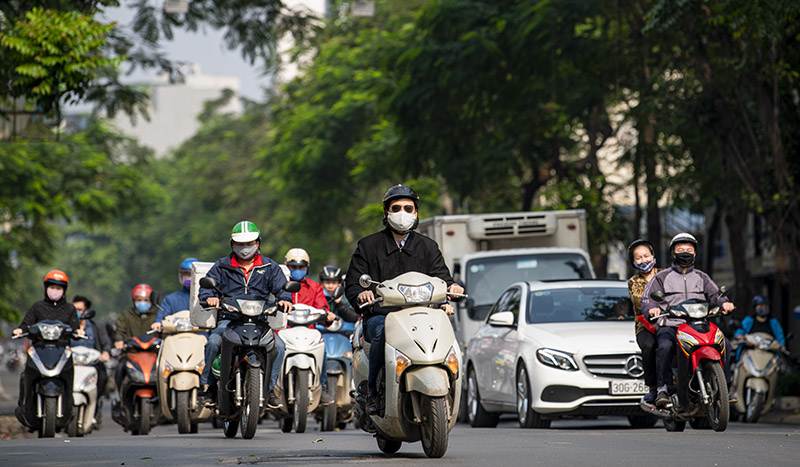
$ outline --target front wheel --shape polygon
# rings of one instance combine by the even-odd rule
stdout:
[[[701,363],[701,369],[706,387],[706,391],[710,397],[710,404],[706,407],[708,420],[710,425],[713,430],[718,432],[725,431],[728,426],[730,405],[729,400],[729,394],[727,384],[722,367],[719,361],[706,360]]]
[[[468,375],[467,386],[467,396],[466,403],[469,412],[468,414],[469,422],[472,427],[487,427],[492,428],[496,427],[499,421],[499,415],[485,411],[481,404],[478,384],[474,368],[470,368]]]
[[[764,406],[766,395],[763,393],[754,391],[749,387],[746,392],[746,396],[745,400],[746,404],[746,411],[744,415],[744,421],[748,423],[756,423],[759,419]]]
[[[334,402],[323,407],[321,431],[333,431],[336,426],[337,408],[337,393],[338,387],[335,383],[337,382],[337,378],[329,378],[328,383],[330,395]]]
[[[421,430],[423,449],[426,455],[430,458],[442,458],[446,452],[448,444],[448,428],[447,405],[444,396],[435,397],[425,396],[421,396],[420,406],[423,412]]]
[[[178,391],[176,399],[177,425],[179,434],[186,434],[191,432],[191,420],[189,412],[189,391]]]
[[[532,408],[530,403],[531,397],[529,379],[524,365],[520,365],[517,375],[517,411],[519,422],[521,428],[549,428],[552,420],[544,419],[536,412]]]
[[[293,407],[293,428],[296,433],[302,433],[305,431],[308,414],[309,398],[309,370],[296,370],[295,377],[295,401]]]
[[[664,418],[664,426],[667,432],[683,432],[686,425],[686,421],[677,421],[671,418]]]
[[[241,424],[242,437],[245,439],[252,439],[256,433],[260,412],[260,408],[259,404],[262,375],[260,368],[248,368],[245,389],[245,403],[240,420]]]
[[[149,398],[139,398],[140,404],[140,415],[138,431],[140,435],[146,435],[150,432],[151,410],[152,406]]]
[[[54,437],[56,430],[57,408],[57,398],[53,397],[44,397],[44,415],[41,422],[42,423],[39,433],[39,438],[50,438]]]
[[[84,410],[84,406],[80,406],[74,407],[75,414],[70,421],[67,427],[67,436],[72,438],[82,436],[78,428],[79,423],[79,419],[80,419]]]

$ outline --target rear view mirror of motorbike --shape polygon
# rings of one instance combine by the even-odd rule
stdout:
[[[211,289],[215,289],[216,291],[217,286],[216,281],[213,279],[208,277],[204,277],[199,280],[199,285],[203,288]]]
[[[728,287],[723,285],[719,289],[719,297],[723,297],[727,295],[729,291]]]
[[[373,281],[370,275],[368,274],[363,274],[363,275],[359,277],[359,285],[363,288],[367,289],[371,286]]]
[[[84,312],[80,317],[81,320],[85,320],[92,319],[95,317],[95,310],[91,309],[89,310]]]
[[[344,288],[340,285],[334,290],[333,294],[333,298],[336,299],[337,299],[343,296],[344,294]]]
[[[296,281],[289,281],[284,285],[283,289],[288,292],[291,293],[298,293],[301,288],[301,283]]]
[[[664,302],[665,300],[665,294],[661,291],[654,291],[650,293],[650,298],[658,302]]]

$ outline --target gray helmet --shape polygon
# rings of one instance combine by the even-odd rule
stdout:
[[[674,245],[681,243],[691,243],[697,250],[698,244],[696,238],[692,235],[688,233],[682,232],[684,233],[679,233],[674,236],[671,241],[669,247],[669,251],[671,255],[674,250]]]

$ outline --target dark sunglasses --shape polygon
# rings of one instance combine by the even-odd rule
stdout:
[[[408,213],[413,213],[415,209],[413,205],[394,205],[390,206],[389,211],[393,213],[396,213],[401,211],[401,209],[406,211]]]

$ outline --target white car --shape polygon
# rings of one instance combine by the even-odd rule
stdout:
[[[635,340],[633,313],[626,282],[621,281],[595,280],[546,281],[517,282],[507,288],[490,311],[485,323],[469,341],[466,353],[467,369],[467,410],[471,425],[475,427],[495,427],[501,413],[516,413],[522,428],[549,428],[551,420],[564,416],[595,416],[610,415],[627,416],[634,427],[652,427],[657,419],[641,411],[638,402],[647,389],[642,378],[644,373],[640,352]]]

